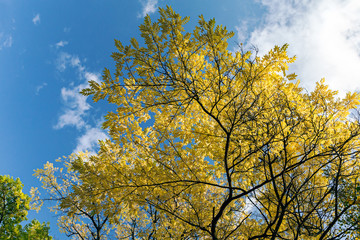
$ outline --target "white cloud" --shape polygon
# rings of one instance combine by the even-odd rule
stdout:
[[[244,21],[242,21],[240,25],[236,26],[235,27],[235,28],[237,32],[237,37],[240,43],[245,43],[243,42],[247,41],[248,27],[248,23],[245,19]]]
[[[67,53],[61,52],[56,61],[56,66],[57,70],[61,72],[65,70],[67,66],[67,63],[68,61],[70,57],[71,59],[71,55]]]
[[[34,25],[38,25],[40,22],[40,14],[36,14],[33,18],[32,21],[34,24]]]
[[[100,74],[86,71],[79,58],[79,57],[65,52],[61,52],[56,62],[57,69],[61,72],[65,70],[69,67],[73,68],[79,73],[79,77],[82,81],[82,83],[78,85],[65,88],[65,87],[61,89],[61,97],[64,103],[64,108],[63,112],[60,116],[57,123],[54,127],[56,129],[60,129],[66,126],[75,126],[78,130],[89,128],[89,126],[84,119],[90,106],[87,102],[87,97],[80,94],[81,90],[89,86],[88,81],[92,80],[99,81]]]
[[[79,69],[79,71],[83,71],[84,67],[81,66],[83,65],[81,65],[79,57],[75,56],[73,56],[72,58],[71,56],[70,63],[72,67],[78,67]]]
[[[3,47],[11,47],[13,42],[12,37],[13,36],[9,36],[4,40],[3,44],[2,42]]]
[[[87,110],[90,110],[90,105],[86,102],[87,98],[79,93],[86,86],[81,84],[72,88],[61,88],[61,97],[64,102],[66,108],[61,116],[59,117],[58,122],[55,126],[55,129],[60,129],[66,126],[74,126],[79,129],[86,126],[85,120],[83,118]]]
[[[64,47],[64,46],[68,44],[68,41],[61,41],[63,40],[60,41],[55,44],[56,48]]]
[[[92,127],[94,128],[90,128],[86,129],[85,133],[77,139],[77,145],[73,152],[76,153],[81,151],[82,152],[88,151],[90,154],[94,154],[98,146],[98,141],[101,140],[108,138],[104,130],[103,130],[99,127]]]
[[[265,53],[275,45],[290,44],[288,52],[290,56],[297,55],[297,60],[294,64],[290,65],[290,71],[294,72],[298,75],[301,82],[304,87],[310,90],[315,86],[315,82],[324,77],[332,89],[337,90],[342,94],[347,91],[360,90],[360,1],[356,0],[306,0],[302,1],[292,0],[260,0],[259,2],[267,7],[267,11],[264,23],[249,34],[248,43],[258,46],[261,54]],[[244,26],[238,26],[239,33],[243,34],[244,30]],[[239,36],[239,40],[243,40],[244,36]]]
[[[141,14],[138,15],[138,17],[144,17],[149,14],[156,12],[157,8],[158,0],[140,0],[140,2],[142,6],[142,10]]]
[[[101,123],[91,124],[88,114],[91,108],[90,104],[87,101],[87,97],[80,94],[81,90],[89,86],[88,81],[92,80],[95,81],[100,82],[100,74],[88,71],[86,69],[79,57],[65,52],[60,52],[57,60],[56,61],[56,66],[59,71],[62,72],[66,70],[74,70],[79,74],[80,84],[76,85],[72,84],[68,87],[61,88],[61,97],[64,104],[64,108],[62,113],[59,117],[57,123],[54,127],[56,129],[61,129],[67,126],[75,127],[82,135],[77,140],[77,144],[73,151],[74,153],[87,151],[92,155],[98,150],[98,141],[108,138],[105,131],[100,127]]]
[[[47,83],[45,82],[40,85],[36,87],[36,91],[35,94],[38,95],[41,89],[47,86]]]
[[[2,50],[4,48],[8,48],[12,46],[13,41],[12,36],[8,34],[8,35],[3,34],[5,33],[0,33],[0,50]]]
[[[76,68],[81,74],[84,70],[84,67],[81,65],[79,57],[74,55],[70,55],[70,54],[65,52],[61,52],[58,57],[56,61],[56,66],[57,68],[60,72],[65,71],[68,66]]]
[[[99,83],[100,81],[99,76],[100,78],[100,75],[96,73],[88,72],[84,72],[84,76],[87,82],[91,80]]]

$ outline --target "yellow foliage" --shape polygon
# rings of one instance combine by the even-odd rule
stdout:
[[[295,74],[287,74],[288,64],[295,62],[295,57],[289,57],[286,51],[288,46],[276,46],[264,56],[258,56],[250,51],[244,52],[241,48],[234,52],[229,51],[227,42],[234,34],[222,26],[216,26],[214,20],[207,21],[201,16],[197,26],[192,33],[185,32],[183,25],[190,19],[181,17],[169,7],[160,11],[160,18],[153,23],[148,15],[140,27],[144,47],[133,38],[130,46],[123,46],[119,40],[115,42],[118,51],[112,55],[116,63],[114,76],[106,69],[101,83],[90,82],[90,89],[85,89],[82,93],[93,96],[94,101],[104,99],[117,106],[117,110],[106,115],[104,126],[109,131],[110,139],[101,143],[99,153],[83,162],[80,155],[77,160],[69,161],[67,167],[76,173],[80,181],[78,185],[73,183],[74,194],[88,210],[105,211],[117,226],[118,237],[133,233],[140,239],[151,236],[158,239],[325,239],[349,231],[336,224],[359,203],[351,199],[359,172],[358,158],[360,126],[358,120],[350,117],[350,113],[355,110],[360,98],[359,93],[348,93],[343,99],[337,98],[337,91],[330,90],[323,79],[318,82],[314,91],[307,92],[301,88]],[[50,177],[45,184],[57,185],[56,179]],[[51,164],[46,164],[45,169],[37,172],[55,170]],[[96,203],[93,210],[87,201]],[[134,222],[138,228],[130,228]],[[122,210],[120,216],[118,210],[120,205]],[[48,177],[53,173],[45,172]]]

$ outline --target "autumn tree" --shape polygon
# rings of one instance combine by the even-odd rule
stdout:
[[[301,88],[295,74],[287,74],[288,65],[296,59],[287,55],[287,45],[280,47],[276,46],[265,55],[259,57],[256,51],[244,51],[241,44],[235,51],[229,50],[228,42],[234,34],[222,26],[216,25],[214,19],[207,21],[201,16],[193,32],[185,31],[184,26],[190,18],[183,18],[169,7],[159,10],[160,18],[154,22],[147,15],[140,27],[142,41],[132,38],[130,46],[123,46],[119,40],[115,41],[117,51],[112,56],[116,64],[116,71],[112,74],[105,68],[101,82],[90,81],[90,87],[81,91],[85,95],[92,95],[94,102],[104,99],[117,107],[116,111],[110,112],[105,116],[104,128],[108,130],[110,139],[100,142],[98,154],[85,159],[80,156],[70,163],[81,184],[75,185],[72,192],[88,210],[105,211],[118,228],[118,238],[146,239],[339,239],[352,236],[359,221],[343,221],[359,207],[358,193],[360,130],[359,120],[353,114],[359,102],[360,94],[348,93],[342,99],[321,80],[311,93]],[[91,206],[92,202],[102,202]]]
[[[21,239],[48,240],[53,238],[49,236],[49,224],[43,223],[42,224],[38,221],[34,219],[28,225],[27,223],[24,227],[20,224],[27,219],[26,217],[30,208],[30,197],[22,192],[23,186],[19,178],[15,180],[9,176],[0,175],[0,239]]]
[[[51,211],[58,214],[58,224],[60,232],[64,233],[73,239],[92,239],[96,240],[105,239],[113,234],[112,225],[106,210],[100,207],[103,203],[99,200],[93,201],[88,201],[87,199],[77,195],[79,191],[92,192],[92,189],[78,188],[81,186],[81,182],[76,171],[74,171],[71,165],[75,158],[78,157],[85,159],[87,158],[87,154],[83,152],[80,156],[74,154],[66,158],[56,160],[64,166],[61,168],[57,167],[52,163],[46,163],[43,169],[37,169],[34,175],[42,182],[42,186],[47,192],[46,196],[42,197],[37,189],[34,189],[34,199],[36,200],[36,204],[39,208],[46,201],[51,202],[52,206],[50,208]],[[116,214],[116,211],[112,211],[111,215]],[[77,189],[77,194],[72,193]]]
[[[124,204],[119,204],[113,199],[108,196],[104,198],[95,198],[83,197],[93,192],[94,188],[86,188],[90,185],[84,186],[78,176],[79,172],[73,169],[74,160],[79,164],[86,164],[82,161],[87,161],[89,157],[88,153],[78,153],[57,160],[63,167],[58,167],[51,163],[46,163],[43,169],[36,169],[34,175],[42,182],[42,188],[46,190],[46,194],[42,196],[38,189],[32,188],[33,201],[33,205],[40,209],[45,201],[51,204],[50,210],[58,215],[58,224],[60,232],[64,233],[72,239],[79,239],[83,240],[91,239],[95,240],[112,239],[132,239],[145,237],[150,240],[161,222],[158,217],[158,212],[152,205],[141,206],[136,215],[129,214],[128,209]],[[149,219],[144,221],[145,217]],[[82,194],[78,194],[81,190]],[[143,213],[139,214],[140,210]]]

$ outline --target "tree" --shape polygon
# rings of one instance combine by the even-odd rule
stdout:
[[[130,45],[124,47],[120,41],[115,40],[117,51],[112,56],[117,66],[113,75],[105,68],[102,82],[91,81],[89,88],[82,91],[83,95],[92,95],[94,102],[104,99],[118,107],[116,111],[107,113],[103,127],[108,129],[110,139],[99,142],[100,149],[97,154],[85,159],[80,156],[70,163],[81,184],[74,186],[73,192],[89,210],[93,208],[87,203],[102,202],[92,209],[106,211],[119,229],[132,234],[116,236],[134,239],[338,239],[352,236],[359,220],[344,223],[345,218],[359,207],[358,195],[360,122],[351,114],[359,103],[360,94],[348,92],[344,98],[337,97],[337,92],[330,90],[323,80],[317,83],[314,91],[308,92],[301,88],[295,74],[287,74],[288,65],[296,59],[287,55],[287,45],[280,47],[276,46],[261,58],[256,51],[244,51],[241,44],[235,52],[228,50],[228,41],[234,34],[222,26],[216,26],[214,18],[206,22],[202,15],[193,32],[186,32],[183,27],[189,18],[183,18],[168,7],[159,10],[160,18],[153,23],[148,15],[140,27],[143,45],[133,38]],[[122,210],[120,216],[118,210],[120,205]],[[128,226],[135,226],[130,232]]]
[[[51,163],[46,163],[43,169],[37,169],[34,174],[41,182],[43,187],[47,192],[47,198],[41,198],[41,194],[37,189],[33,189],[32,193],[35,205],[39,208],[43,205],[44,201],[56,203],[49,209],[59,215],[58,224],[61,232],[65,233],[69,238],[82,240],[89,239],[99,240],[108,239],[126,239],[146,236],[149,240],[160,223],[157,217],[157,210],[150,206],[145,206],[141,207],[142,214],[135,216],[122,204],[115,203],[113,198],[107,197],[103,198],[105,199],[84,197],[95,190],[88,185],[86,187],[78,177],[78,173],[73,167],[75,159],[78,163],[85,164],[81,161],[89,159],[88,153],[78,153],[57,160],[65,167],[66,171],[62,168],[56,167]],[[150,224],[144,221],[144,214],[151,219]]]
[[[19,178],[15,180],[9,176],[0,175],[0,239],[53,239],[49,235],[48,231],[49,231],[48,222],[46,225],[45,223],[41,224],[36,220],[32,220],[32,222],[22,227],[21,222],[27,220],[26,216],[30,207],[30,197],[22,192],[23,186]]]
[[[85,153],[78,156],[74,154],[66,158],[57,160],[65,166],[66,171],[63,171],[63,168],[56,167],[51,163],[47,162],[44,166],[44,169],[37,169],[34,175],[38,177],[42,183],[42,187],[48,192],[48,197],[44,199],[40,199],[40,192],[36,190],[33,193],[38,205],[42,205],[44,201],[56,202],[56,204],[49,209],[56,213],[61,213],[59,217],[58,224],[61,232],[74,239],[93,239],[97,240],[104,239],[112,232],[108,214],[100,208],[102,202],[96,201],[89,201],[74,194],[73,195],[74,189],[80,190],[78,187],[82,182],[78,179],[77,172],[72,169],[71,164],[75,157],[80,157],[87,158]],[[91,189],[84,190],[91,192]]]
[[[25,226],[20,232],[20,238],[18,239],[25,240],[35,240],[33,239],[42,240],[46,240],[51,239],[53,238],[49,236],[49,229],[50,231],[49,223],[40,223],[38,220],[34,219],[30,222],[31,223],[25,225]]]

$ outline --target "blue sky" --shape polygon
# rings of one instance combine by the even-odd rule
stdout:
[[[92,103],[91,99],[78,95],[79,90],[87,85],[88,80],[101,79],[101,73],[104,67],[113,70],[113,62],[110,56],[115,49],[114,38],[127,44],[131,37],[139,37],[138,26],[147,13],[153,18],[157,18],[156,8],[169,5],[183,16],[190,16],[189,31],[197,23],[198,15],[203,14],[207,19],[215,17],[217,23],[226,26],[235,33],[232,44],[243,42],[248,47],[255,44],[259,49],[259,53],[263,54],[275,45],[290,44],[289,55],[297,55],[297,62],[291,66],[290,71],[296,72],[304,87],[311,90],[317,81],[324,77],[333,89],[339,90],[341,94],[360,89],[360,2],[356,0],[306,0],[302,1],[288,0],[190,0],[132,0],[80,0],[76,1],[34,0],[0,0],[0,157],[0,173],[20,178],[24,185],[24,190],[27,194],[31,186],[40,187],[39,182],[32,176],[34,168],[40,168],[48,161],[52,162],[59,157],[83,150],[95,151],[97,139],[106,138],[106,133],[100,127],[104,113],[112,107],[104,103]],[[58,239],[63,239],[64,235],[59,234],[56,225],[56,219],[45,207],[38,214],[32,213],[28,217],[51,222],[51,233]]]

